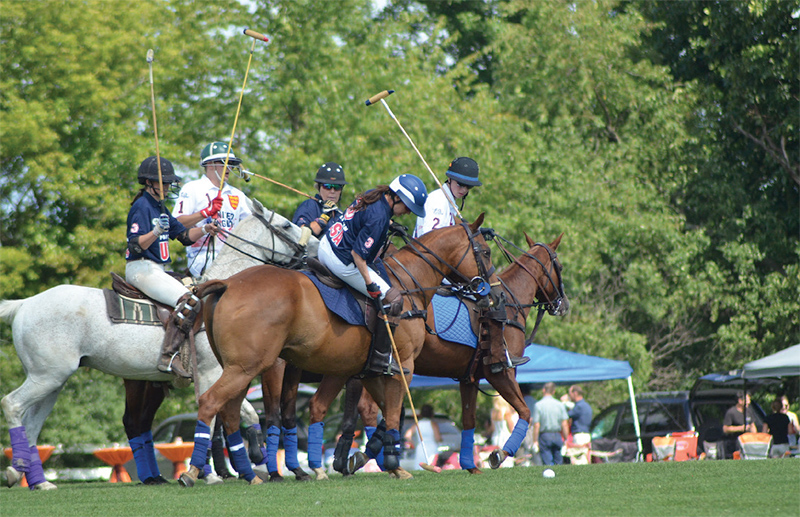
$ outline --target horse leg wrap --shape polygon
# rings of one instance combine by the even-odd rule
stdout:
[[[267,430],[266,446],[267,450],[266,461],[267,469],[270,474],[279,472],[277,460],[277,454],[279,446],[280,434],[280,429],[276,426],[272,425]]]
[[[375,459],[382,452],[383,444],[383,436],[385,432],[385,426],[382,430],[380,426],[376,428],[372,427],[365,427],[365,430],[368,437],[368,441],[366,445],[366,453],[371,459]]]
[[[12,467],[20,472],[28,472],[31,461],[31,449],[29,444],[24,426],[19,426],[9,430],[11,446],[12,446]]]
[[[196,426],[194,437],[194,447],[191,459],[190,464],[201,471],[206,463],[207,453],[210,444],[211,430],[209,426],[198,419]]]
[[[150,467],[146,455],[146,451],[144,447],[144,440],[142,435],[128,440],[132,451],[136,466],[137,476],[141,482],[153,477],[150,471]]]
[[[242,439],[241,432],[237,430],[236,432],[226,437],[230,452],[233,465],[236,471],[249,482],[255,478],[255,475],[253,471]]]
[[[459,463],[461,468],[465,470],[476,469],[474,458],[473,450],[474,444],[474,434],[475,428],[467,430],[462,430],[461,435],[461,445],[459,457]]]
[[[525,437],[529,426],[529,424],[526,420],[519,419],[516,424],[511,435],[503,446],[503,450],[513,457],[516,453]]]
[[[36,446],[30,446],[30,465],[29,470],[26,475],[30,490],[34,490],[36,486],[46,481],[44,475],[42,463]]]
[[[346,474],[349,453],[354,437],[354,433],[351,432],[346,435],[342,433],[342,435],[337,443],[334,453],[333,467],[335,471]]]
[[[384,434],[383,439],[384,467],[386,470],[393,471],[398,469],[400,465],[399,458],[400,452],[399,431],[395,429],[390,429]]]
[[[152,431],[147,431],[141,435],[143,442],[145,454],[145,457],[148,463],[151,476],[156,479],[161,478],[161,475],[156,458],[154,445]]]
[[[221,419],[217,418],[213,435],[211,441],[211,452],[216,474],[223,478],[232,477],[227,466],[224,452],[225,450],[224,437],[222,431]]]
[[[268,462],[261,425],[257,423],[245,429],[245,431],[248,442],[248,455],[253,464],[262,465]]]
[[[289,429],[282,427],[284,438],[285,462],[286,466],[291,472],[301,467],[297,458],[298,452],[297,426]]]
[[[324,422],[317,422],[309,426],[308,435],[308,461],[309,467],[313,469],[322,468],[322,452],[323,438]]]

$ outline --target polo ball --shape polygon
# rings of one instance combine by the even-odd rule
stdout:
[[[546,478],[553,478],[556,476],[555,472],[551,469],[547,469],[543,471],[542,475]]]

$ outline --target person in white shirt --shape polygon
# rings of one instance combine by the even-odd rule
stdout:
[[[418,217],[413,237],[417,238],[432,230],[454,225],[457,216],[457,212],[453,205],[458,206],[460,201],[459,210],[463,210],[464,202],[471,188],[482,185],[478,178],[479,166],[475,161],[467,157],[458,157],[450,163],[446,175],[448,179],[441,188],[434,191],[429,195],[425,205],[425,217]]]
[[[201,152],[201,164],[204,174],[201,178],[187,183],[181,188],[179,196],[172,213],[175,218],[188,228],[214,222],[220,229],[229,231],[239,222],[251,214],[247,198],[243,192],[229,183],[230,172],[240,166],[242,160],[229,151],[226,143],[217,141],[206,145]],[[187,249],[187,258],[189,269],[193,277],[200,277],[206,271],[222,248],[226,237],[225,232],[221,232],[214,238],[207,236],[200,239]],[[224,176],[225,182],[222,192],[219,187]],[[227,156],[228,171],[223,170]]]

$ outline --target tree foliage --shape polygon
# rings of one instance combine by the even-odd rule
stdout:
[[[637,387],[686,388],[696,373],[739,367],[744,362],[800,342],[800,204],[798,200],[798,23],[789,1],[690,2],[485,0],[393,1],[377,13],[369,0],[220,2],[180,0],[145,0],[134,11],[118,0],[6,2],[0,16],[3,74],[0,91],[0,298],[23,298],[63,282],[105,287],[109,270],[123,271],[124,217],[138,186],[135,175],[140,160],[155,153],[146,49],[155,49],[154,83],[161,155],[173,161],[186,180],[199,176],[199,150],[210,141],[230,139],[234,122],[233,148],[247,169],[312,194],[312,178],[319,164],[333,160],[343,165],[349,182],[343,200],[405,172],[415,173],[432,189],[437,185],[383,106],[365,107],[364,100],[384,89],[397,90],[386,101],[440,181],[451,159],[466,155],[478,160],[484,187],[471,192],[463,212],[469,220],[486,210],[488,225],[522,246],[524,232],[545,243],[565,233],[559,252],[573,312],[562,320],[546,319],[536,341],[570,350],[631,361]],[[121,440],[121,382],[95,372],[82,372],[69,382],[56,409],[59,420],[76,426],[74,439]],[[257,178],[246,184],[235,178],[234,184],[288,217],[303,198]],[[0,328],[0,394],[8,393],[22,381],[7,325]],[[623,384],[590,387],[588,400],[602,406],[626,395]],[[244,26],[272,35],[270,47],[240,34]],[[455,410],[454,392],[430,396],[439,409]],[[164,411],[173,411],[193,399],[189,389]],[[60,431],[46,425],[42,440],[58,442]],[[97,400],[109,409],[78,407],[85,400]]]

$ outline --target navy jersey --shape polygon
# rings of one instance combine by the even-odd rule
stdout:
[[[296,210],[293,217],[292,222],[298,226],[309,226],[311,222],[317,220],[322,214],[323,206],[324,202],[319,194],[316,194],[314,199],[309,199],[301,203]],[[320,234],[326,232],[333,219],[342,214],[341,210],[336,210],[327,224],[321,225],[321,230]],[[317,221],[318,225],[321,222]]]
[[[351,254],[353,250],[369,264],[374,262],[386,241],[392,214],[392,208],[382,195],[379,200],[358,211],[354,211],[355,201],[342,216],[331,221],[326,237],[331,244],[332,251],[343,264],[348,265],[353,262]]]
[[[129,243],[134,236],[142,236],[152,231],[162,213],[157,200],[146,192],[134,202],[129,212],[127,220],[127,239]],[[161,234],[152,245],[141,254],[133,253],[129,246],[126,252],[126,260],[130,261],[145,258],[157,263],[165,264],[171,262],[169,250],[169,239],[174,239],[187,229],[167,211],[165,211],[170,220],[170,228],[168,233]]]

